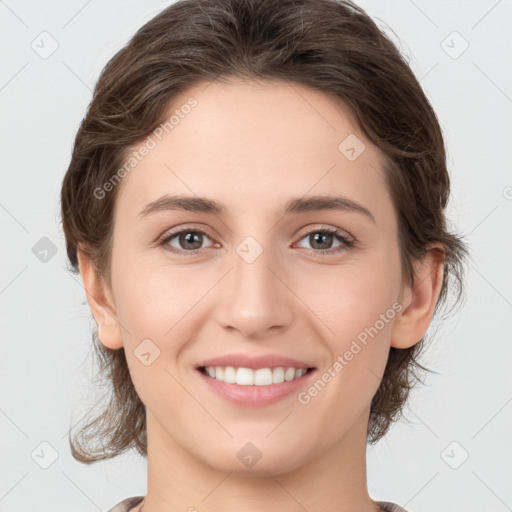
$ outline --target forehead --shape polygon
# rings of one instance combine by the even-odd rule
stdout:
[[[128,214],[135,209],[139,212],[149,202],[167,193],[213,197],[238,211],[263,206],[278,208],[291,197],[338,193],[355,201],[372,205],[373,210],[383,210],[375,216],[384,214],[391,204],[384,178],[383,157],[358,128],[348,107],[333,96],[300,84],[285,82],[268,82],[232,81],[227,83],[201,83],[177,95],[165,116],[166,124],[160,125],[150,137],[133,148],[136,153],[145,145],[152,146],[123,179],[116,206]]]

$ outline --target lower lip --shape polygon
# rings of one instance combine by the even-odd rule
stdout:
[[[200,370],[196,369],[196,371],[208,387],[223,398],[236,405],[247,407],[260,407],[272,404],[294,393],[297,393],[312,377],[316,372],[316,370],[312,370],[300,377],[291,381],[263,386],[249,385],[241,385],[223,382],[203,374]]]

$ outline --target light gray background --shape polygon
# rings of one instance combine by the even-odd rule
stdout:
[[[0,199],[1,250],[0,297],[1,309],[0,508],[2,512],[105,511],[120,500],[146,492],[146,461],[133,453],[91,466],[80,465],[70,455],[67,438],[72,412],[79,419],[84,403],[93,404],[96,395],[90,382],[92,321],[81,283],[67,271],[59,213],[60,184],[69,161],[73,139],[91,97],[91,90],[103,66],[140,26],[170,3],[161,1],[0,1],[1,74],[0,81],[1,178]],[[505,0],[465,1],[359,1],[400,46],[420,80],[439,117],[446,137],[453,192],[448,215],[457,231],[466,235],[474,257],[469,265],[466,305],[438,330],[437,338],[423,361],[440,375],[431,375],[413,395],[407,414],[411,421],[398,423],[386,438],[368,452],[369,489],[372,498],[395,501],[413,512],[442,511],[488,512],[512,510],[511,462],[512,458],[512,408],[510,319],[512,307],[512,290],[510,217],[512,206],[511,144],[512,84],[511,34],[512,2]],[[58,42],[58,49],[45,60],[30,47],[33,40],[42,47],[43,30]],[[45,236],[56,246],[57,253],[41,262],[32,249]],[[470,456],[457,470],[450,467],[459,465],[466,451]],[[51,463],[52,450],[58,457],[46,470],[40,466]],[[465,40],[470,46],[460,56]]]

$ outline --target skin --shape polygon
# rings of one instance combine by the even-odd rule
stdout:
[[[148,490],[143,506],[144,512],[190,510],[218,512],[276,510],[283,511],[379,511],[368,493],[366,478],[366,436],[371,402],[383,374],[390,347],[407,348],[420,341],[429,326],[442,281],[442,266],[430,251],[416,266],[416,286],[403,285],[399,259],[396,213],[384,180],[381,155],[355,124],[346,106],[323,93],[295,83],[235,81],[197,85],[174,99],[172,111],[193,96],[199,103],[122,181],[116,203],[110,287],[96,276],[87,253],[79,252],[81,274],[102,344],[114,350],[124,346],[133,382],[147,412],[148,450]],[[206,358],[234,352],[253,354],[275,353],[313,362],[321,375],[349,348],[353,340],[398,301],[403,309],[306,405],[299,403],[295,394],[269,406],[252,409],[236,406],[213,394],[198,377],[194,366]],[[223,203],[230,212],[226,220],[212,214],[165,210],[139,219],[141,209],[165,193],[205,196]],[[324,211],[282,216],[283,205],[291,198],[315,194],[343,195],[371,210],[376,222],[357,212]],[[176,255],[154,243],[159,237],[181,227],[205,230],[199,255]],[[334,237],[317,246],[310,235],[323,226],[338,228],[356,240],[355,246],[322,257],[320,248],[333,251],[342,244]],[[354,161],[349,161],[337,147],[351,133],[365,143],[366,150]],[[236,247],[250,234],[264,250],[250,265],[236,252]],[[146,367],[133,352],[148,337],[160,350],[160,356]],[[241,463],[236,454],[250,440],[262,453],[261,459],[250,468]],[[176,236],[167,246],[190,251]]]

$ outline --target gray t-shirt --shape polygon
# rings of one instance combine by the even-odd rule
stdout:
[[[113,507],[107,512],[128,512],[134,507],[138,505],[143,500],[144,496],[137,496],[131,497],[125,499]],[[377,501],[376,503],[386,512],[407,512],[405,509],[398,505],[390,502]]]

